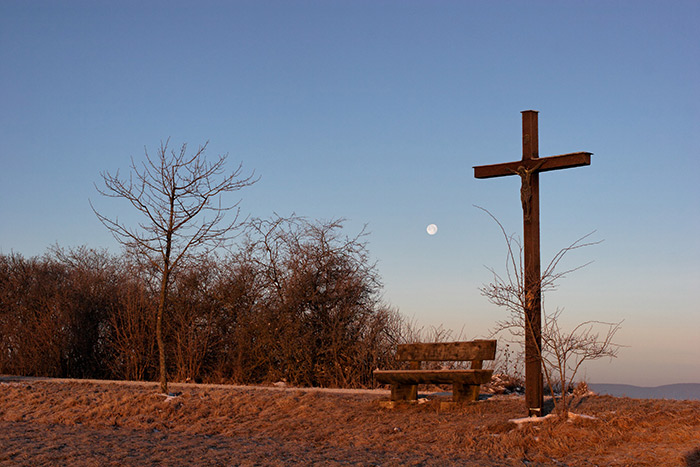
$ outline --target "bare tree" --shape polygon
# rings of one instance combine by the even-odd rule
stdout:
[[[92,208],[100,220],[128,251],[145,260],[158,274],[160,286],[156,322],[156,337],[159,353],[159,369],[161,390],[167,394],[167,377],[163,336],[163,315],[168,303],[168,294],[172,276],[183,263],[196,256],[206,255],[226,242],[239,224],[239,202],[229,206],[222,205],[222,195],[251,185],[257,181],[252,175],[242,177],[242,164],[231,173],[224,175],[227,155],[220,156],[213,162],[208,162],[204,155],[208,142],[201,146],[191,155],[187,155],[187,145],[183,144],[179,151],[168,150],[169,140],[159,146],[156,158],[151,157],[145,150],[145,161],[138,166],[132,158],[129,179],[120,178],[119,174],[101,173],[105,188],[96,187],[98,192],[104,196],[125,199],[142,215],[142,221],[135,227],[128,227],[116,218],[112,220]],[[234,211],[233,220],[224,223],[224,214],[228,211]]]
[[[542,343],[537,352],[543,363],[543,371],[555,405],[555,409],[562,417],[568,417],[571,400],[568,396],[568,389],[573,386],[578,371],[584,362],[607,357],[611,358],[616,357],[621,345],[614,343],[613,338],[621,326],[622,321],[614,323],[590,320],[578,324],[568,333],[559,326],[562,309],[558,308],[554,313],[547,313],[543,302],[542,310],[543,316]],[[512,335],[524,340],[526,333],[533,333],[533,327],[526,312],[530,295],[525,287],[524,277],[523,246],[517,237],[507,234],[502,224],[486,209],[476,206],[488,214],[498,225],[506,241],[507,251],[505,274],[498,274],[494,269],[489,268],[493,275],[492,282],[481,287],[480,291],[490,302],[507,310],[509,314],[505,320],[498,321],[493,331],[494,335],[507,330]],[[556,290],[558,281],[569,274],[590,264],[590,262],[568,270],[559,271],[558,267],[566,254],[571,251],[601,243],[587,241],[594,232],[590,232],[556,253],[543,272],[539,282],[540,293]],[[555,389],[561,387],[561,398],[558,402],[554,396]]]

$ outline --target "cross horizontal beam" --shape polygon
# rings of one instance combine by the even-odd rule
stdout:
[[[529,170],[536,167],[535,172],[543,172],[560,169],[591,165],[591,161],[590,157],[593,153],[585,152],[573,153],[518,161],[473,167],[475,178],[482,179],[512,175],[516,175],[519,167],[524,167]]]

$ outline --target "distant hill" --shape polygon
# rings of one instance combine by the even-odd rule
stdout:
[[[700,400],[700,383],[687,383],[664,385],[656,387],[641,387],[623,384],[600,384],[592,383],[588,385],[591,390],[598,394],[605,394],[620,397],[626,397],[642,399],[665,399],[688,400]]]

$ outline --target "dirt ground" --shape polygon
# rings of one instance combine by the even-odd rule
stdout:
[[[429,395],[422,403],[386,408],[380,404],[388,399],[388,391],[336,391],[171,384],[171,390],[180,394],[169,397],[159,394],[155,383],[86,382],[5,377],[0,377],[0,465],[143,466],[171,465],[271,466],[296,465],[365,466],[441,466],[445,465],[484,466],[700,465],[700,401],[644,400],[588,395],[577,403],[574,412],[593,416],[565,422],[554,420],[518,425],[508,421],[526,415],[522,396],[483,396],[481,401],[456,406],[442,403],[450,399],[445,395]]]

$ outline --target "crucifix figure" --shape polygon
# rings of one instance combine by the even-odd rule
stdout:
[[[521,200],[523,211],[524,254],[525,324],[526,374],[526,400],[529,416],[542,416],[543,396],[543,387],[541,355],[541,315],[540,264],[539,207],[539,172],[590,165],[590,152],[580,152],[539,158],[538,149],[538,134],[537,111],[529,110],[522,112],[522,141],[523,153],[521,161],[474,167],[474,178],[488,178],[512,175],[519,175],[521,179]]]

